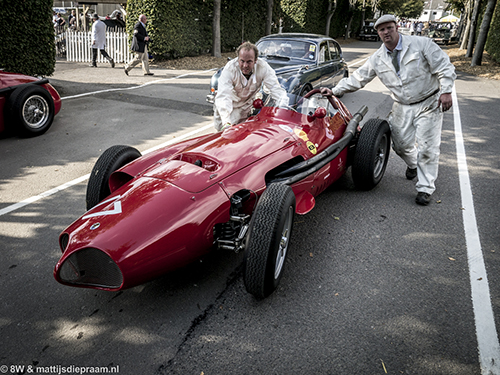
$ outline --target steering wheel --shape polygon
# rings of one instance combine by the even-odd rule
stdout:
[[[319,89],[313,89],[305,94],[294,106],[296,108],[297,108],[303,103],[304,99],[307,99],[316,94],[321,93],[321,90]],[[328,98],[329,102],[333,107],[333,108],[337,110],[340,108],[339,107],[333,96],[330,96],[326,98]]]
[[[301,98],[297,104],[297,105],[303,101],[303,100],[308,98],[316,94],[321,93],[321,90],[319,89],[313,89],[304,95],[303,98]],[[333,94],[332,96],[327,96],[327,98],[330,104],[332,105],[334,109],[338,110],[339,108],[338,104],[334,98]]]
[[[291,105],[293,106],[287,105],[286,106],[284,105],[283,104],[282,108],[296,112],[297,112],[296,105]]]

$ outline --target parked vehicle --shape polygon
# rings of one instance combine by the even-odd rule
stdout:
[[[452,29],[450,23],[433,23],[432,28],[428,35],[435,43],[447,45],[453,43],[457,43],[457,36],[456,38],[457,29]]]
[[[15,73],[9,73],[0,70],[0,132],[7,130],[11,130],[21,136],[28,137],[40,135],[46,132],[52,124],[54,117],[61,109],[61,99],[58,93],[52,85],[50,85],[48,79],[42,79]]]
[[[59,243],[63,253],[54,270],[55,279],[65,285],[116,291],[138,285],[196,260],[213,250],[245,252],[244,280],[246,289],[258,299],[264,298],[273,292],[282,278],[286,257],[289,251],[295,213],[304,215],[315,207],[315,197],[336,181],[352,166],[352,177],[357,189],[370,190],[380,182],[384,174],[390,151],[390,130],[386,120],[372,119],[359,125],[368,108],[364,107],[354,115],[335,97],[325,98],[315,89],[303,98],[291,98],[292,106],[278,107],[269,95],[264,108],[261,99],[254,100],[254,106],[261,111],[246,121],[220,132],[181,142],[142,156],[135,148],[119,145],[107,149],[97,161],[89,179],[86,198],[88,211],[61,233]]]
[[[374,24],[376,20],[371,19],[369,20],[365,20],[364,24],[361,29],[359,35],[360,40],[369,40],[380,41],[380,38],[377,32],[374,27]]]
[[[276,72],[279,81],[288,93],[301,96],[315,88],[335,86],[341,79],[349,74],[347,65],[343,57],[340,45],[333,39],[322,35],[298,33],[283,33],[269,35],[262,38],[256,43],[259,53],[258,59],[265,59]],[[218,79],[223,69],[222,67],[211,78],[210,91],[206,99],[209,103],[214,103],[218,87]]]

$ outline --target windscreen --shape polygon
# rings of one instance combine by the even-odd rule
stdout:
[[[316,44],[305,41],[285,40],[264,40],[257,45],[259,52],[259,57],[278,57],[285,58],[302,59],[310,61],[314,61],[316,58]]]
[[[265,99],[264,106],[267,107],[274,107],[287,109],[291,110],[307,115],[313,115],[315,111],[318,107],[322,107],[326,109],[327,113],[327,116],[331,117],[335,115],[337,111],[331,104],[327,98],[318,93],[319,94],[315,94],[308,98],[304,98],[293,94],[288,94],[288,103],[286,101],[273,99],[270,95]],[[290,103],[296,103],[294,104],[289,104]]]

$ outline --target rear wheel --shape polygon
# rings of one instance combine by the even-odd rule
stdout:
[[[86,196],[86,206],[87,210],[92,208],[105,198],[111,194],[108,182],[112,173],[134,160],[141,157],[141,153],[133,147],[121,145],[117,145],[109,148],[99,157],[93,168],[88,182]]]
[[[388,160],[390,151],[390,129],[387,121],[378,119],[369,119],[363,127],[358,140],[352,166],[352,175],[356,188],[363,190],[369,190],[375,187],[380,181],[384,175]]]
[[[262,299],[270,295],[278,286],[282,276],[290,242],[293,225],[293,220],[295,209],[295,196],[292,190],[288,185],[278,184],[270,184],[260,198],[252,218],[249,231],[246,249],[244,273],[244,281],[247,291],[258,299]]]
[[[19,135],[25,137],[31,137],[43,134],[50,128],[54,118],[54,103],[52,97],[48,91],[37,85],[27,85],[29,86],[17,88],[10,96],[7,103],[7,114],[10,121],[11,128]]]

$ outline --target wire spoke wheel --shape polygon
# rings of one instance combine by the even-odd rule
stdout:
[[[277,253],[275,269],[274,278],[278,279],[281,274],[288,249],[290,238],[293,220],[293,208],[291,205],[288,210],[289,211],[286,220],[281,237],[281,242],[280,240],[279,248]]]
[[[46,100],[42,97],[38,95],[30,97],[24,104],[22,111],[24,119],[27,125],[35,129],[42,127],[46,122],[49,116],[49,106]]]

